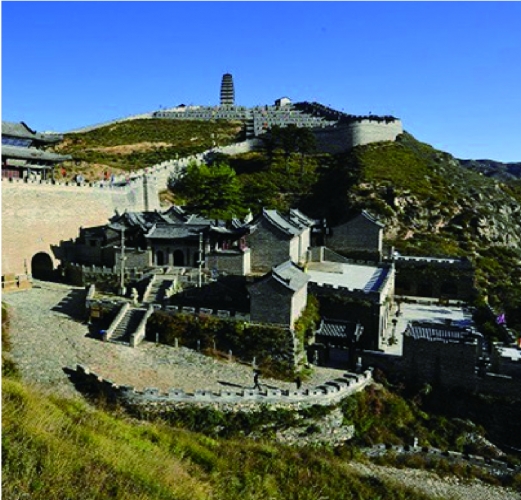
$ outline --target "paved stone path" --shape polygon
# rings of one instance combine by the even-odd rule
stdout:
[[[85,289],[47,282],[36,282],[32,289],[3,295],[3,300],[9,307],[12,356],[19,368],[25,381],[37,383],[61,395],[72,396],[77,394],[63,369],[75,369],[77,364],[82,364],[97,374],[119,385],[133,385],[137,390],[152,386],[165,391],[171,388],[178,388],[190,392],[200,389],[214,390],[253,388],[253,368],[235,362],[219,361],[185,348],[178,349],[146,341],[136,348],[101,341],[89,336],[89,330],[82,314],[85,293]],[[313,377],[304,383],[303,387],[312,387],[341,376],[342,370],[316,368]],[[277,380],[261,378],[261,383],[271,388],[294,389],[294,384]]]

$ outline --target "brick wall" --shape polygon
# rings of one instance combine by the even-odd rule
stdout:
[[[362,216],[359,216],[347,222],[332,228],[331,233],[327,238],[328,246],[337,251],[350,252],[359,252],[380,253],[382,249],[383,228],[369,221]]]
[[[210,270],[216,269],[220,273],[224,272],[225,273],[243,276],[250,273],[250,250],[248,249],[242,252],[215,252],[211,253],[206,256],[206,268]]]

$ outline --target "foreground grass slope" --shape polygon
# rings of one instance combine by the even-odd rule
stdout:
[[[3,432],[2,447],[3,460],[2,491],[5,498],[18,498],[25,493],[33,499],[72,498],[76,500],[117,498],[134,499],[285,499],[344,499],[349,491],[349,498],[423,499],[428,497],[399,486],[358,476],[345,460],[325,451],[297,450],[271,444],[240,440],[216,440],[197,433],[171,428],[159,423],[141,422],[90,408],[84,402],[47,397],[15,380],[6,379],[3,388],[2,428]]]
[[[31,498],[35,500],[46,499],[188,499],[241,500],[258,499],[291,500],[346,499],[427,499],[432,497],[392,479],[384,479],[377,474],[366,475],[353,457],[361,457],[357,447],[379,442],[409,442],[414,434],[425,444],[454,447],[469,426],[447,421],[441,427],[416,408],[416,403],[407,401],[383,388],[362,393],[347,400],[342,407],[346,422],[355,424],[358,433],[352,446],[333,451],[326,448],[290,448],[267,440],[255,441],[241,436],[239,428],[228,439],[212,437],[207,434],[216,418],[211,411],[191,412],[191,418],[173,425],[162,419],[149,420],[132,418],[120,408],[90,405],[79,399],[65,399],[47,395],[49,391],[26,384],[12,367],[3,363],[2,414],[2,494],[5,499]],[[9,351],[8,321],[9,310],[3,307],[3,349]],[[442,472],[446,474],[459,473],[465,478],[476,477],[470,469],[455,469],[445,465]],[[518,488],[519,478],[511,478],[509,485]],[[205,433],[193,432],[190,428],[200,429]],[[422,462],[414,467],[426,467]]]

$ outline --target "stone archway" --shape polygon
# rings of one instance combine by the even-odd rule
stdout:
[[[161,266],[165,264],[165,256],[163,251],[161,250],[157,250],[156,253],[156,264],[157,266]]]
[[[52,280],[54,277],[54,269],[53,262],[51,258],[47,253],[43,252],[39,252],[32,257],[31,264],[31,273],[33,278],[43,280]]]

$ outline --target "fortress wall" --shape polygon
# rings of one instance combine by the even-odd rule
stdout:
[[[332,127],[319,128],[313,129],[318,151],[334,154],[346,151],[356,146],[369,144],[374,142],[389,141],[395,141],[397,136],[403,132],[402,122],[399,119],[389,123],[370,120],[363,120],[349,124]]]
[[[48,253],[56,266],[56,261],[52,252],[51,246],[78,236],[80,226],[93,226],[105,224],[115,211],[134,210],[145,210],[145,198],[142,178],[124,187],[107,187],[71,186],[47,184],[2,181],[2,274],[11,273],[16,274],[31,273],[31,261],[34,255],[40,252]],[[157,195],[154,185],[149,183],[148,198],[152,209],[158,208]]]
[[[369,120],[361,120],[363,121],[353,123],[349,125],[351,140],[349,147],[354,147],[360,145],[364,145],[375,142],[386,141],[395,141],[397,136],[403,132],[402,122],[399,119],[388,123]]]

